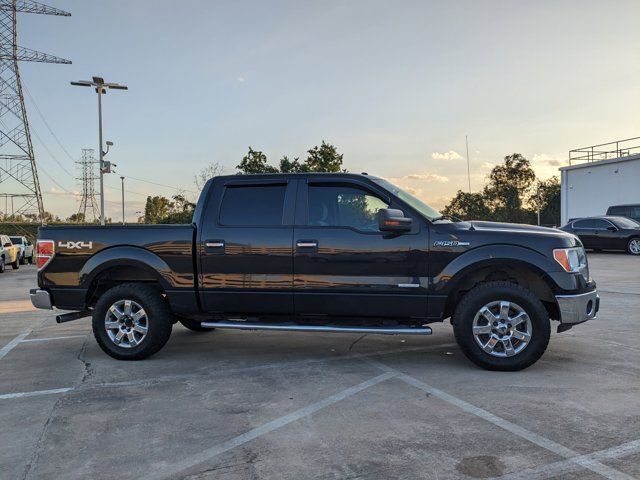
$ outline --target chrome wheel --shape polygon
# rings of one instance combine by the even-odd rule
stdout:
[[[640,239],[634,238],[629,241],[628,248],[630,253],[636,255],[640,255]]]
[[[498,357],[510,357],[516,355],[526,348],[532,337],[532,322],[525,310],[515,303],[504,300],[490,302],[482,307],[475,315],[472,326],[474,338],[478,345],[488,354]]]
[[[143,341],[147,334],[148,328],[148,320],[146,312],[141,305],[134,301],[130,300],[119,300],[112,304],[105,316],[105,328],[110,339],[113,343],[123,348],[131,348],[137,346]]]

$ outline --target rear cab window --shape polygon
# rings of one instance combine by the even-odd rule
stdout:
[[[246,185],[229,185],[225,187],[219,213],[219,225],[224,226],[278,226],[283,225],[283,215],[286,189],[288,185],[282,184]]]

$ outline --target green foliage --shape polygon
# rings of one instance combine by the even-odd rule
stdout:
[[[176,194],[170,200],[163,196],[147,197],[145,208],[144,223],[153,224],[164,224],[187,223],[191,223],[195,204],[188,201],[183,194]]]
[[[459,191],[447,206],[443,210],[444,214],[454,216],[464,220],[486,220],[519,223],[537,223],[537,209],[540,205],[541,214],[540,223],[544,225],[560,225],[560,184],[557,177],[542,181],[536,181],[536,177],[529,161],[520,154],[515,153],[504,158],[504,163],[493,168],[488,178],[489,183],[485,187],[482,192],[474,193]]]
[[[515,153],[504,158],[504,163],[493,168],[489,176],[489,183],[485,188],[483,194],[486,200],[493,210],[493,216],[496,220],[505,222],[524,223],[530,220],[530,215],[523,207],[523,198],[536,180],[535,174],[528,160],[519,154]]]
[[[261,151],[257,151],[249,147],[249,152],[245,155],[240,163],[236,168],[243,174],[272,173],[293,173],[316,172],[336,172],[347,171],[342,169],[343,158],[343,154],[339,154],[336,147],[327,143],[323,140],[320,146],[315,146],[308,151],[306,160],[301,163],[298,157],[291,160],[286,156],[283,156],[279,163],[279,168],[268,164],[266,155]]]
[[[470,193],[459,190],[456,195],[446,207],[441,211],[445,215],[452,216],[464,220],[489,220],[493,219],[493,212],[487,202],[483,193]]]
[[[241,173],[248,174],[273,173],[278,173],[278,169],[267,164],[267,156],[261,151],[257,151],[249,147],[249,151],[243,158],[239,165],[235,166]]]
[[[543,225],[560,225],[561,195],[561,186],[558,177],[555,176],[543,181],[538,181],[535,191],[529,198],[528,203],[535,212],[540,208],[540,223]]]

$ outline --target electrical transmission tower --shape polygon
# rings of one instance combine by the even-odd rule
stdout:
[[[81,160],[76,162],[80,171],[80,177],[78,178],[82,183],[82,194],[78,213],[78,217],[82,216],[84,223],[93,223],[100,217],[94,182],[98,178],[94,172],[94,165],[97,163],[94,157],[94,149],[82,149],[82,155]]]
[[[4,208],[4,215],[28,215],[44,220],[44,209],[23,94],[18,65],[18,61],[71,64],[70,61],[23,47],[17,45],[17,12],[62,16],[71,16],[68,13],[32,0],[0,0],[0,209]]]

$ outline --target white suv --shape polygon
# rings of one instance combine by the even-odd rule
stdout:
[[[11,240],[7,235],[0,235],[0,273],[4,272],[6,264],[11,264],[14,270],[19,268],[19,254],[20,250]]]
[[[24,236],[11,236],[10,239],[12,243],[20,249],[18,255],[19,263],[23,265],[27,263],[32,264],[34,258],[33,254],[34,250],[33,244]]]

